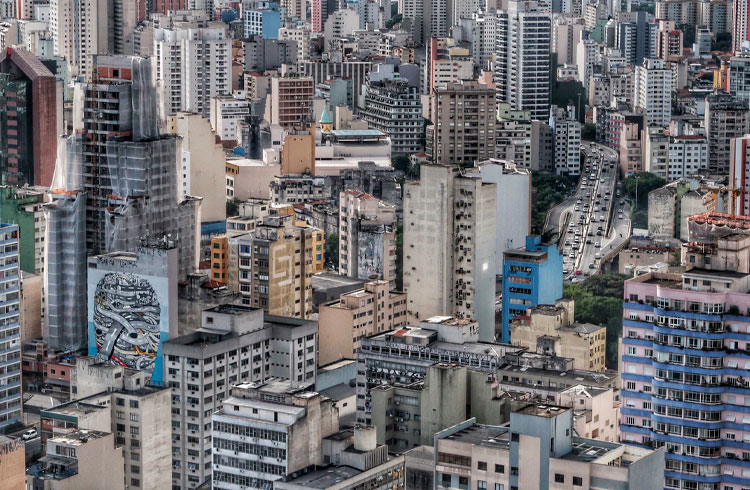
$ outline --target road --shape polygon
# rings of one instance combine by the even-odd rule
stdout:
[[[548,230],[560,231],[560,247],[563,260],[564,277],[566,281],[576,282],[585,276],[597,273],[600,268],[600,259],[626,242],[630,234],[629,207],[617,188],[618,168],[618,156],[617,151],[596,143],[584,142],[581,149],[586,155],[585,165],[575,194],[548,212]],[[562,229],[566,222],[568,227]]]

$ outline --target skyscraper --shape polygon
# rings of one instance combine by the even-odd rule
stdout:
[[[645,114],[647,126],[668,126],[671,119],[672,83],[672,71],[668,69],[664,60],[656,58],[644,58],[642,64],[636,66],[635,73],[634,96],[634,109]]]
[[[680,274],[653,272],[625,281],[624,297],[621,373],[623,387],[620,426],[622,441],[652,448],[666,447],[665,488],[750,488],[750,477],[745,466],[749,458],[747,426],[750,422],[746,400],[750,400],[750,386],[746,375],[750,366],[747,358],[750,297],[747,287],[749,273],[750,238],[747,233],[750,223],[747,217],[729,218],[724,214],[706,213],[689,217],[690,240],[683,250],[688,270]]]
[[[496,185],[484,183],[481,178],[461,175],[455,166],[422,164],[419,182],[406,182],[404,193],[404,287],[408,295],[407,313],[410,321],[421,321],[436,315],[446,315],[476,320],[479,324],[479,339],[485,341],[495,341],[495,295]]]
[[[532,119],[539,120],[547,120],[549,114],[551,82],[550,75],[551,16],[539,8],[536,2],[525,2],[510,0],[507,10],[499,11],[496,29],[496,47],[494,80],[496,84],[498,103],[509,103],[514,110],[530,110]]]
[[[57,136],[57,93],[55,76],[37,58],[27,51],[9,48],[0,54],[0,106],[4,109],[0,113],[0,178],[3,184],[22,186],[26,184],[50,186],[55,165]]]
[[[11,224],[0,224],[0,240],[3,244],[0,248],[0,279],[2,286],[0,293],[0,313],[3,317],[0,333],[0,390],[0,429],[21,421],[22,412],[21,397],[21,347],[19,317],[19,281],[20,277],[18,247],[19,230],[17,225]]]

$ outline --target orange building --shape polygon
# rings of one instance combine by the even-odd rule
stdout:
[[[211,238],[211,280],[224,284],[227,284],[228,260],[228,240],[226,235]]]

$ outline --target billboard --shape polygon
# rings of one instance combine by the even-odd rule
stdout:
[[[162,343],[170,338],[170,330],[176,334],[176,296],[177,248],[139,247],[136,253],[114,253],[89,258],[88,267],[88,324],[89,354],[102,362],[110,362],[130,368],[150,372],[154,382],[163,382]]]

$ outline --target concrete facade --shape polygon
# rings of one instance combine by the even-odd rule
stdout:
[[[404,287],[408,294],[408,314],[411,322],[437,315],[450,315],[478,321],[482,340],[493,341],[495,337],[495,287],[496,255],[495,248],[497,215],[497,186],[478,179],[462,176],[456,167],[436,165],[422,165],[420,181],[406,183],[404,187]]]
[[[606,340],[606,327],[598,325],[575,323],[574,304],[573,300],[566,299],[556,301],[554,305],[540,304],[529,309],[527,315],[520,316],[511,321],[511,337],[513,343],[538,352],[574,359],[574,367],[578,369],[603,372],[605,368]]]
[[[404,327],[406,323],[406,294],[390,290],[389,284],[383,281],[367,282],[362,289],[342,294],[339,299],[319,305],[318,325],[320,341],[319,350],[319,365],[325,365],[344,358],[353,358],[358,350],[362,338]]]
[[[369,280],[383,280],[395,288],[396,274],[396,235],[397,215],[395,206],[363,192],[354,190],[347,190],[339,194],[339,273],[349,276]]]

